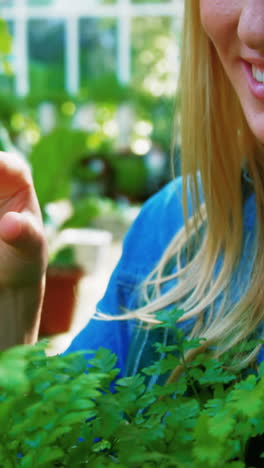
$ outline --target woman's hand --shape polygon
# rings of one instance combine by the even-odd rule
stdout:
[[[42,300],[44,291],[45,273],[47,262],[47,250],[40,210],[34,189],[30,170],[24,161],[14,154],[0,152],[0,350],[16,344],[36,342],[38,332]]]

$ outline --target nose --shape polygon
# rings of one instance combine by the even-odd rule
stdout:
[[[264,52],[264,0],[244,0],[242,3],[241,11],[239,19],[238,28],[238,35],[241,41],[249,48]]]

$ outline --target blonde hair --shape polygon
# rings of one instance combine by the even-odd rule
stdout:
[[[214,343],[218,355],[249,338],[264,319],[264,289],[263,285],[264,265],[264,169],[261,164],[263,151],[249,128],[237,97],[227,77],[213,45],[204,31],[200,21],[199,0],[185,0],[185,12],[183,32],[181,80],[180,84],[181,106],[181,141],[184,225],[167,248],[158,264],[143,284],[144,298],[144,305],[136,310],[123,316],[127,318],[136,317],[150,324],[156,322],[155,312],[173,303],[185,311],[181,321],[193,318],[197,319],[191,335],[205,337],[209,343]],[[243,237],[243,199],[241,183],[241,170],[245,162],[253,179],[256,196],[257,216],[256,231],[253,245],[247,246]],[[243,249],[248,249],[249,263],[243,266],[244,270],[248,269],[247,280],[243,282],[243,271],[241,276],[239,297],[237,301],[232,301],[230,285],[235,271],[239,272],[239,261],[242,257]],[[254,350],[243,356],[241,367],[247,365],[257,354],[259,345]],[[165,268],[173,258],[176,258],[177,273],[165,275]],[[171,279],[177,280],[175,286],[163,294],[162,289],[164,284]],[[203,203],[199,194],[199,176],[201,180],[203,195]],[[214,310],[216,299],[221,297],[216,314]],[[187,259],[183,265],[183,252],[187,248]],[[188,209],[188,199],[191,199],[192,213]],[[194,245],[195,253],[190,255]]]

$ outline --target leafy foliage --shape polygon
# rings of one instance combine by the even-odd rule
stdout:
[[[42,138],[34,147],[29,157],[29,161],[31,165],[36,190],[39,202],[42,209],[48,203],[64,198],[70,197],[70,188],[72,169],[77,160],[80,160],[82,155],[86,149],[86,143],[87,135],[85,132],[78,130],[73,131],[65,128],[58,128],[51,133],[42,137]]]
[[[87,360],[81,352],[47,358],[44,351],[46,343],[40,343],[33,347],[23,346],[0,353],[0,466],[5,468],[18,467],[81,467],[87,464],[92,468],[121,466],[125,468],[178,467],[211,468],[261,466],[261,447],[258,456],[259,464],[253,466],[249,460],[252,441],[264,434],[264,365],[260,366],[259,373],[249,371],[246,376],[237,375],[227,368],[226,356],[217,361],[208,354],[200,354],[190,362],[184,359],[185,350],[196,349],[199,344],[197,340],[187,341],[180,330],[175,327],[175,319],[180,315],[178,311],[166,318],[166,312],[160,315],[164,322],[159,325],[171,328],[175,334],[175,345],[166,346],[156,343],[157,360],[152,365],[133,377],[118,378],[115,355],[103,348],[92,354],[87,368]],[[162,386],[157,384],[149,388],[147,383],[148,375],[170,373],[179,364],[185,369],[177,381]]]

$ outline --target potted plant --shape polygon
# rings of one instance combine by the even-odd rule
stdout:
[[[40,336],[48,336],[68,332],[71,326],[74,311],[76,303],[76,299],[77,291],[80,279],[84,276],[84,271],[76,262],[74,258],[74,250],[70,247],[65,247],[58,252],[50,262],[48,267],[46,279],[46,285],[42,309],[40,328],[39,332]]]
[[[77,293],[80,281],[84,275],[94,273],[100,265],[101,260],[105,257],[106,250],[111,242],[112,236],[110,232],[102,230],[83,228],[70,228],[63,229],[57,237],[56,242],[53,246],[55,254],[51,256],[47,272],[46,286],[43,304],[40,327],[40,335],[45,336],[52,335],[69,331],[71,325],[76,303]],[[78,218],[76,214],[73,218],[77,224]]]
[[[40,331],[41,336],[51,335],[68,331],[74,314],[76,293],[80,280],[84,275],[92,272],[91,268],[96,266],[96,260],[88,265],[87,252],[94,254],[101,246],[109,244],[111,237],[110,233],[96,231],[91,233],[87,227],[91,221],[108,206],[107,202],[89,194],[79,197],[73,196],[73,186],[74,182],[73,169],[86,151],[87,139],[87,132],[60,128],[41,138],[40,142],[34,147],[32,152],[29,156],[35,186],[47,230],[49,241],[50,259],[47,273],[46,290],[44,299]],[[70,201],[70,209],[66,216],[60,214],[62,205],[56,205],[56,212],[59,216],[59,222],[52,214],[51,205],[63,199]],[[88,249],[90,243],[93,249]]]
[[[85,132],[60,128],[43,137],[34,147],[28,158],[32,168],[32,173],[37,194],[46,227],[51,227],[51,234],[46,230],[51,244],[57,235],[60,228],[50,217],[47,208],[50,203],[63,199],[69,199],[71,194],[72,169],[76,161],[80,158],[86,147],[86,136]],[[62,250],[55,254],[50,250],[50,260],[47,272],[46,289],[44,299],[40,329],[40,335],[49,335],[68,331],[71,323],[75,305],[75,295],[77,286],[84,273],[75,260],[72,249],[68,246],[62,246]]]

